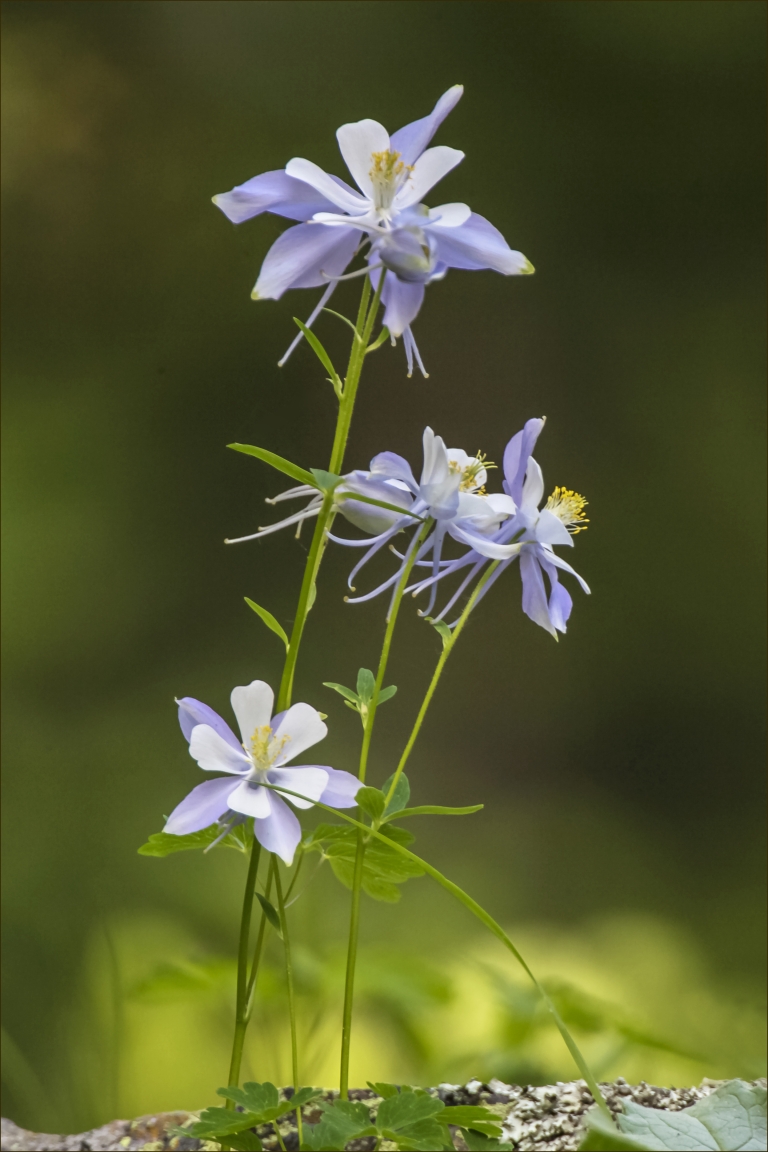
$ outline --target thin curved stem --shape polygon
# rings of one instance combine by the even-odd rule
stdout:
[[[359,929],[360,902],[365,848],[363,834],[358,832],[353,876],[342,1029],[340,1080],[340,1095],[343,1099],[349,1092],[349,1068],[354,989]],[[409,547],[388,618],[372,697],[367,711],[359,767],[359,780],[365,781],[369,751],[379,698],[386,670],[393,636],[402,599],[420,547],[434,524],[430,518],[414,537]]]
[[[397,842],[390,839],[373,827],[369,826],[337,809],[316,800],[315,806],[345,821],[370,837],[377,839],[393,850],[419,864],[423,871],[458,900],[496,936],[512,954],[532,981],[546,1006],[589,1088],[596,1102],[613,1123],[612,1116],[600,1089],[583,1056],[552,1001],[514,944],[495,919],[475,900],[426,861]],[[279,790],[282,795],[301,795],[281,786]],[[277,786],[265,784],[267,789],[278,790]]]
[[[243,1047],[249,1014],[247,1009],[248,991],[248,956],[251,916],[256,882],[261,850],[261,846],[254,836],[245,888],[242,911],[238,955],[236,1006],[236,1020],[228,1081],[228,1086],[238,1086]],[[234,1108],[234,1102],[227,1100],[227,1108]]]
[[[253,997],[261,956],[263,945],[268,924],[265,911],[262,909],[260,924],[252,962],[250,975],[247,988],[246,999],[247,1021],[250,1020],[253,1003]],[[275,858],[272,854],[270,861],[267,882],[265,890],[265,897],[269,901],[273,879],[273,874],[275,867]]]
[[[442,651],[413,727],[391,782],[386,798],[385,808],[393,797],[395,789],[418,736],[425,716],[446,663],[484,586],[490,578],[500,562],[495,560],[488,568],[476,585],[450,637],[444,638]]]
[[[279,869],[276,864],[274,871],[275,886],[284,947],[289,1013],[291,1038],[292,1068],[294,1092],[298,1092],[300,1087],[298,1064],[298,1048],[292,962],[285,906]],[[303,1131],[301,1109],[297,1107],[296,1116],[299,1144],[303,1144]]]

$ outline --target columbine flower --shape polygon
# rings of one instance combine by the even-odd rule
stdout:
[[[506,275],[530,273],[534,268],[521,253],[510,249],[499,230],[463,203],[449,203],[430,209],[422,201],[436,183],[464,158],[463,152],[444,146],[427,148],[438,127],[460,99],[464,89],[457,84],[441,97],[430,115],[403,128],[390,137],[383,125],[370,119],[344,125],[336,132],[340,150],[358,190],[307,160],[295,157],[281,170],[264,173],[212,200],[236,224],[267,211],[302,223],[283,233],[268,252],[251,296],[255,299],[278,299],[287,289],[326,286],[326,291],[307,322],[311,326],[364,240],[369,240],[368,270],[375,287],[383,274],[382,298],[385,308],[383,322],[394,339],[403,335],[410,376],[414,358],[426,376],[410,327],[421,306],[426,284],[444,276],[449,268],[493,269]],[[299,336],[281,362],[289,356]]]
[[[483,597],[510,563],[519,558],[523,590],[522,605],[525,613],[557,639],[557,631],[564,632],[572,609],[572,597],[558,579],[558,569],[574,575],[586,593],[590,592],[588,585],[574,569],[554,552],[554,545],[574,546],[572,536],[585,528],[588,522],[584,514],[585,500],[577,493],[557,486],[541,510],[544,487],[542,470],[531,454],[545,423],[544,419],[532,419],[508,443],[503,460],[505,492],[516,507],[516,513],[506,520],[492,536],[492,541],[500,550],[497,556],[502,562],[484,586],[476,603]],[[432,584],[433,594],[438,581],[462,567],[472,565],[471,572],[439,615],[439,620],[448,612],[466,586],[494,553],[487,542],[483,548],[475,546],[461,558],[418,586],[416,592]],[[548,596],[543,576],[549,580],[550,591]],[[501,548],[507,550],[507,556],[501,555]]]
[[[373,534],[381,533],[400,520],[397,512],[354,499],[356,495],[398,506],[407,514],[414,500],[405,485],[397,481],[374,477],[371,472],[356,470],[344,476],[333,492],[334,506],[352,523],[363,531]],[[256,533],[234,539],[227,539],[225,543],[237,543],[259,538],[296,524],[298,537],[303,522],[318,515],[323,503],[323,494],[309,485],[298,485],[265,502],[271,504],[309,497],[309,502],[298,512],[275,523],[258,529]]]
[[[514,501],[507,495],[487,495],[484,488],[489,465],[481,455],[469,456],[463,449],[447,449],[443,440],[428,427],[423,434],[423,469],[418,483],[406,460],[395,453],[383,452],[371,461],[370,476],[401,485],[414,498],[408,514],[397,519],[374,539],[359,541],[330,536],[335,542],[354,547],[368,547],[366,553],[350,574],[349,587],[367,561],[404,528],[414,523],[416,517],[433,520],[434,524],[426,538],[419,544],[419,535],[416,531],[405,555],[400,555],[401,567],[373,591],[347,601],[353,603],[368,601],[398,582],[403,566],[410,560],[414,547],[418,549],[413,565],[430,566],[434,580],[445,563],[441,559],[444,540],[447,533],[490,558],[509,557],[515,550],[514,546],[499,543],[492,537],[503,522],[516,512]],[[425,613],[430,613],[436,593],[436,588]]]
[[[182,836],[219,822],[223,827],[222,835],[244,818],[253,817],[255,838],[289,866],[301,837],[300,822],[277,793],[262,786],[266,783],[282,786],[301,795],[287,797],[296,808],[310,808],[316,800],[337,807],[352,807],[361,782],[349,773],[322,766],[285,767],[289,761],[325,737],[328,731],[317,710],[302,702],[271,718],[274,696],[271,688],[261,680],[232,690],[231,703],[240,728],[242,744],[224,720],[208,706],[190,697],[178,701],[180,726],[189,744],[189,753],[205,771],[228,773],[197,786],[172,812],[163,831]]]

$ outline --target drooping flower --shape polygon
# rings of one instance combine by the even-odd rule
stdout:
[[[402,336],[411,374],[414,358],[426,376],[410,327],[422,304],[426,284],[443,277],[449,268],[493,269],[506,275],[530,273],[534,268],[520,252],[511,250],[498,229],[461,202],[429,208],[422,201],[434,186],[465,157],[463,152],[445,146],[427,147],[438,128],[462,96],[463,86],[455,85],[442,96],[429,116],[410,124],[390,136],[379,122],[369,119],[343,125],[336,134],[340,150],[358,189],[303,158],[293,158],[283,170],[267,172],[213,198],[215,204],[236,224],[268,211],[300,223],[281,234],[266,256],[252,294],[254,299],[279,299],[287,289],[326,286],[326,291],[307,322],[311,326],[356,253],[368,241],[368,270],[375,287],[384,274],[381,299],[385,307],[383,322],[394,339]],[[281,362],[289,356],[299,336]]]
[[[356,470],[344,476],[333,492],[335,510],[341,512],[352,524],[373,535],[386,530],[401,518],[396,511],[355,499],[355,495],[402,508],[402,514],[407,515],[413,503],[413,498],[403,483],[373,476],[371,472]],[[297,537],[304,521],[318,515],[323,503],[323,493],[309,485],[299,485],[265,501],[272,505],[291,500],[309,498],[308,503],[296,513],[246,536],[228,540],[224,543],[239,543],[266,536],[289,526],[297,525]]]
[[[471,572],[437,617],[441,620],[453,606],[463,590],[485,565],[489,557],[502,560],[482,589],[476,603],[481,599],[509,565],[519,557],[523,593],[522,604],[525,613],[557,639],[557,631],[565,633],[572,606],[572,597],[559,580],[558,569],[574,575],[586,593],[591,591],[580,575],[554,551],[554,546],[573,546],[573,537],[589,524],[583,512],[587,501],[577,493],[557,486],[541,509],[544,487],[542,470],[531,454],[546,421],[532,418],[508,443],[503,460],[505,492],[517,509],[492,535],[492,542],[508,553],[494,557],[487,541],[482,549],[474,545],[468,553],[418,585],[417,592],[431,586],[433,591],[440,580],[461,568],[472,565]],[[549,595],[544,580],[545,574],[549,583]],[[465,534],[465,543],[472,542]]]
[[[262,786],[266,784],[282,786],[300,795],[285,797],[297,808],[310,808],[316,800],[337,807],[352,807],[361,782],[349,773],[318,765],[288,767],[288,762],[325,737],[328,731],[317,710],[302,702],[272,717],[274,694],[267,683],[258,680],[232,690],[231,702],[241,733],[241,743],[226,722],[210,707],[190,697],[178,701],[180,726],[189,744],[189,753],[204,771],[227,773],[198,785],[172,812],[163,830],[172,835],[186,835],[220,822],[223,835],[243,818],[254,817],[254,834],[261,845],[290,865],[301,836],[300,822],[278,793]]]
[[[514,501],[506,494],[487,495],[485,491],[488,463],[482,455],[470,456],[462,449],[447,449],[443,440],[428,427],[423,433],[423,467],[418,482],[405,458],[391,452],[380,453],[371,462],[370,477],[401,485],[414,499],[407,514],[396,519],[373,539],[358,541],[329,535],[335,542],[354,547],[367,547],[366,553],[350,573],[349,584],[353,591],[353,581],[366,563],[400,531],[413,524],[419,526],[416,517],[433,522],[427,536],[421,540],[416,530],[405,555],[400,555],[401,565],[390,577],[372,591],[362,596],[348,599],[351,604],[370,600],[398,582],[404,565],[410,561],[415,548],[414,566],[429,566],[435,578],[443,567],[442,550],[446,534],[470,546],[488,558],[503,558],[513,554],[514,546],[498,543],[494,537],[500,525],[516,512]],[[424,614],[431,612],[436,589]]]

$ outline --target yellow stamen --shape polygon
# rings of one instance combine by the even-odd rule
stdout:
[[[474,458],[467,464],[463,466],[456,461],[450,460],[449,469],[454,472],[460,472],[462,476],[460,491],[473,491],[481,495],[486,495],[485,485],[479,486],[477,482],[477,477],[481,472],[498,467],[495,463],[487,460],[484,453],[478,452]]]
[[[266,769],[271,766],[289,739],[290,735],[284,735],[277,739],[273,738],[271,725],[264,725],[255,729],[250,739],[250,750],[253,761],[259,768]]]
[[[583,514],[583,510],[588,502],[579,493],[557,486],[547,501],[545,508],[550,511],[560,519],[569,532],[576,534],[580,531],[585,530],[589,520]]]
[[[410,176],[414,166],[406,165],[400,160],[400,152],[386,150],[370,154],[373,164],[369,173],[375,192],[375,198],[376,206],[381,209],[389,209],[396,193],[402,185]]]

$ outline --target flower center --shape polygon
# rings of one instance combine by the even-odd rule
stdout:
[[[274,739],[271,726],[263,725],[255,729],[250,739],[250,755],[255,768],[265,772],[270,768],[289,739],[289,734]]]
[[[386,150],[372,153],[372,167],[369,174],[373,185],[374,203],[377,209],[385,211],[389,209],[399,189],[410,177],[412,166],[407,166],[401,161],[399,152]]]
[[[487,470],[496,467],[494,463],[487,460],[484,453],[478,452],[475,457],[463,464],[453,460],[449,460],[449,469],[453,472],[457,472],[461,474],[460,490],[485,495],[485,482]]]
[[[560,519],[569,532],[574,534],[586,529],[589,520],[583,515],[583,511],[588,502],[579,493],[557,486],[547,501],[545,508],[550,511]]]

